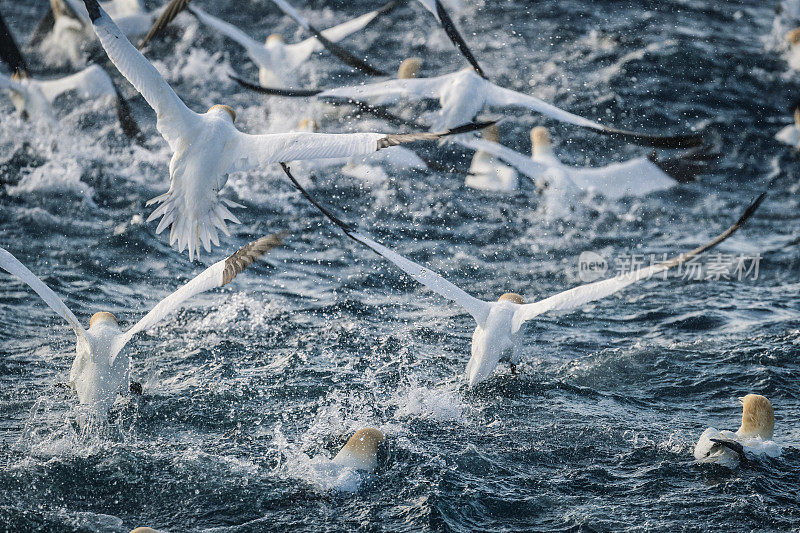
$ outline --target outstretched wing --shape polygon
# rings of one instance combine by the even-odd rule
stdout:
[[[308,31],[318,39],[321,44],[336,57],[346,64],[372,76],[385,76],[386,73],[372,67],[364,61],[360,59],[344,48],[329,39],[306,20],[289,4],[284,0],[272,0],[276,5],[302,27]]]
[[[379,16],[392,10],[396,6],[397,1],[393,0],[380,8],[340,24],[324,30],[320,32],[328,41],[335,43],[340,41],[346,37],[362,29]],[[293,69],[308,59],[313,52],[321,51],[325,48],[322,42],[316,37],[312,37],[298,43],[286,46],[289,63]]]
[[[188,109],[152,64],[132,45],[109,16],[98,4],[96,0],[84,0],[96,33],[103,47],[111,60],[120,71],[142,95],[157,114],[157,128],[174,150],[176,144],[182,136],[201,126],[202,122],[197,114]]]
[[[384,148],[424,140],[437,140],[443,137],[473,131],[487,127],[491,122],[470,124],[438,133],[424,132],[405,134],[362,133],[336,134],[310,133],[305,132],[253,135],[239,132],[229,147],[232,160],[227,172],[242,171],[260,167],[270,163],[294,161],[298,160],[342,158],[357,155],[366,155]]]
[[[86,332],[76,317],[57,295],[7,250],[0,248],[0,267],[21,280],[28,285],[41,297],[43,301],[70,324],[78,337],[86,341]]]
[[[198,8],[192,7],[188,10],[194,15],[204,24],[210,27],[234,41],[243,47],[256,57],[265,55],[264,44],[257,41],[235,26],[209,14]]]
[[[725,231],[707,243],[695,249],[671,259],[649,267],[635,270],[630,273],[576,287],[535,303],[521,305],[515,312],[512,325],[513,331],[517,331],[525,321],[549,311],[575,309],[585,304],[611,295],[636,282],[650,277],[687,261],[714,247],[732,235],[754,213],[765,197],[766,193],[762,193],[744,212],[736,222]]]
[[[274,247],[280,245],[285,234],[279,233],[263,237],[246,245],[229,257],[214,264],[206,269],[202,273],[162,300],[146,315],[120,337],[114,351],[119,351],[135,334],[151,327],[170,313],[181,307],[185,301],[194,296],[214,288],[223,286],[230,282],[241,272]]]
[[[362,85],[341,87],[326,90],[319,93],[319,98],[343,98],[357,100],[373,97],[390,97],[394,98],[409,97],[420,99],[440,99],[440,88],[448,82],[452,74],[431,78],[398,79]]]
[[[640,133],[608,127],[561,109],[533,96],[521,93],[486,82],[486,106],[506,107],[510,106],[527,108],[535,111],[560,121],[572,124],[632,143],[659,148],[682,148],[698,146],[703,143],[702,136],[696,134],[669,136],[656,135]]]
[[[512,166],[528,177],[535,181],[541,177],[543,173],[547,171],[547,166],[539,162],[535,161],[530,157],[509,148],[498,143],[476,138],[464,138],[457,141],[464,146],[476,150],[480,150],[500,159]]]
[[[470,313],[479,325],[483,325],[488,315],[492,304],[478,299],[470,295],[438,274],[407,259],[358,232],[350,225],[342,221],[314,199],[296,180],[286,165],[282,163],[281,166],[294,185],[301,193],[310,202],[328,218],[342,229],[347,236],[384,258],[392,262],[411,277],[431,290],[454,302]]]
[[[190,0],[171,0],[163,10],[158,18],[145,37],[140,43],[138,49],[142,50],[146,44],[165,28],[174,18],[188,6]]]
[[[440,0],[430,0],[422,3],[428,8],[427,4],[433,2],[435,11],[431,10],[444,29],[447,36],[473,68],[482,78],[487,79],[486,75],[455,25],[449,14]]]

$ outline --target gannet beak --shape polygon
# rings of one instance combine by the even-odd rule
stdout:
[[[744,401],[744,397],[739,397],[737,398],[741,405],[742,404],[743,406]]]

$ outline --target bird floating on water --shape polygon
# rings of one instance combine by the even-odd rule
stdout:
[[[131,359],[124,347],[138,333],[148,329],[168,315],[181,307],[185,301],[196,295],[227,284],[264,254],[281,243],[282,234],[274,234],[249,243],[230,256],[210,266],[192,280],[165,298],[141,319],[126,331],[121,329],[117,319],[112,313],[105,311],[97,312],[91,317],[88,330],[84,328],[74,314],[54,292],[7,250],[0,248],[0,267],[30,286],[55,312],[69,323],[77,336],[76,355],[70,372],[69,385],[77,394],[80,404],[86,408],[89,423],[102,420],[116,399],[118,394],[127,394],[131,387],[130,377]]]
[[[609,296],[636,282],[647,279],[687,261],[714,247],[732,235],[757,209],[767,193],[761,194],[743,213],[733,225],[710,241],[690,251],[649,267],[634,270],[626,274],[576,287],[537,302],[527,303],[521,294],[510,292],[501,295],[496,302],[484,301],[474,297],[431,270],[405,258],[361,233],[352,226],[344,222],[314,199],[296,180],[286,165],[281,163],[283,170],[302,195],[335,224],[341,228],[348,237],[390,261],[414,279],[436,293],[454,302],[472,315],[477,324],[472,340],[471,356],[466,369],[468,382],[471,387],[487,379],[500,362],[509,362],[513,370],[519,359],[518,348],[521,341],[519,331],[524,322],[533,319],[546,312],[575,310],[590,302]]]
[[[748,394],[739,398],[742,408],[742,419],[740,428],[735,432],[726,430],[720,431],[712,427],[706,429],[701,435],[694,449],[694,457],[698,462],[709,463],[716,463],[733,469],[742,461],[747,459],[747,455],[775,457],[779,456],[782,451],[781,447],[773,441],[774,419],[773,405],[765,396],[754,394]]]

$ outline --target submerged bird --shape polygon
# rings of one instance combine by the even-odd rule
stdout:
[[[472,188],[490,191],[499,191],[506,192],[515,191],[518,186],[518,174],[513,168],[499,161],[497,155],[478,147],[472,160],[468,175],[465,180],[465,185]],[[486,143],[497,144],[500,138],[499,129],[495,124],[481,131],[482,140]],[[470,146],[466,141],[462,144]]]
[[[306,20],[293,8],[283,0],[273,0],[283,11],[314,36],[295,44],[286,44],[281,34],[270,34],[264,44],[257,42],[237,27],[209,14],[197,7],[189,7],[190,0],[171,0],[140,45],[140,49],[160,32],[183,10],[187,10],[202,23],[214,29],[244,47],[252,61],[259,66],[259,77],[261,84],[282,87],[297,85],[296,69],[310,58],[313,53],[327,49],[335,56],[347,64],[372,75],[384,75],[381,71],[373,68],[335,43],[362,29],[379,16],[392,10],[397,4],[393,1],[380,8],[328,29],[319,31]]]
[[[742,420],[740,428],[735,432],[726,430],[720,431],[712,427],[705,429],[694,448],[694,457],[699,462],[714,463],[733,468],[741,461],[746,460],[746,454],[776,457],[782,453],[781,446],[773,441],[774,417],[773,407],[766,397],[755,394],[748,394],[738,399],[742,405]]]
[[[226,207],[243,207],[219,196],[229,173],[254,169],[272,163],[297,160],[338,158],[371,153],[387,147],[407,142],[438,139],[443,136],[481,128],[487,124],[476,124],[446,132],[395,135],[378,133],[324,134],[303,132],[253,135],[240,132],[234,124],[236,113],[228,105],[214,105],[206,113],[200,114],[191,111],[176,94],[151,63],[129,42],[95,0],[84,0],[101,43],[114,64],[142,95],[157,114],[157,128],[169,144],[173,154],[170,164],[170,187],[168,192],[149,201],[147,205],[161,204],[148,218],[148,222],[161,217],[156,233],[170,227],[170,245],[176,244],[179,251],[187,249],[190,259],[204,247],[206,251],[219,244],[217,230],[227,233],[226,221],[240,222]]]
[[[385,436],[380,430],[372,428],[365,428],[357,431],[347,442],[344,446],[332,460],[332,463],[348,468],[369,472],[373,472],[377,467],[377,460],[378,448],[385,440]]]
[[[0,248],[0,267],[30,286],[53,310],[70,324],[77,337],[76,356],[70,372],[69,385],[77,394],[80,404],[87,409],[90,420],[102,420],[114,402],[118,394],[125,394],[130,390],[134,390],[130,381],[131,357],[124,348],[134,335],[151,327],[169,314],[181,307],[185,301],[196,295],[227,284],[265,253],[281,243],[282,233],[261,238],[243,247],[231,256],[214,264],[160,302],[147,314],[129,329],[123,332],[115,315],[105,311],[96,312],[91,318],[87,331],[58,296],[7,250]]]
[[[775,136],[776,139],[781,142],[796,148],[800,148],[800,103],[794,108],[794,123],[786,126],[780,130]]]
[[[82,99],[92,101],[100,99],[114,102],[122,132],[131,139],[141,140],[141,134],[128,105],[106,72],[99,65],[91,65],[76,73],[60,78],[42,80],[33,78],[29,72],[25,61],[2,16],[0,16],[0,59],[8,65],[11,72],[11,76],[0,73],[0,89],[7,89],[14,108],[26,119],[41,121],[51,128],[57,122],[53,103],[60,95],[71,92],[75,93]]]
[[[548,130],[542,126],[531,129],[532,157],[525,156],[490,139],[459,138],[459,143],[504,161],[532,180],[541,189],[564,189],[574,192],[596,191],[608,198],[617,199],[626,196],[641,196],[657,191],[669,189],[677,184],[693,181],[698,173],[703,172],[703,162],[712,156],[706,150],[692,150],[674,158],[660,159],[654,154],[600,167],[574,167],[562,163],[553,152],[551,139]]]
[[[685,262],[717,245],[729,237],[756,211],[766,193],[761,194],[756,201],[748,207],[735,223],[715,238],[701,246],[663,262],[608,279],[579,286],[537,302],[527,303],[521,295],[511,292],[503,294],[496,302],[485,301],[475,298],[429,269],[412,262],[357,231],[354,227],[340,220],[305,191],[293,176],[286,165],[282,164],[284,171],[300,193],[328,218],[342,229],[347,236],[393,263],[411,277],[431,290],[454,302],[472,315],[477,324],[472,340],[471,356],[466,369],[469,385],[473,386],[487,379],[500,362],[510,362],[513,371],[519,359],[518,346],[521,341],[519,331],[523,323],[549,311],[561,311],[578,309],[587,303],[609,296],[638,281],[644,280]]]

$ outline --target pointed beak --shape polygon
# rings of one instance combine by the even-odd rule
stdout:
[[[739,402],[739,403],[743,405],[744,399],[744,397],[739,397],[737,398]]]

